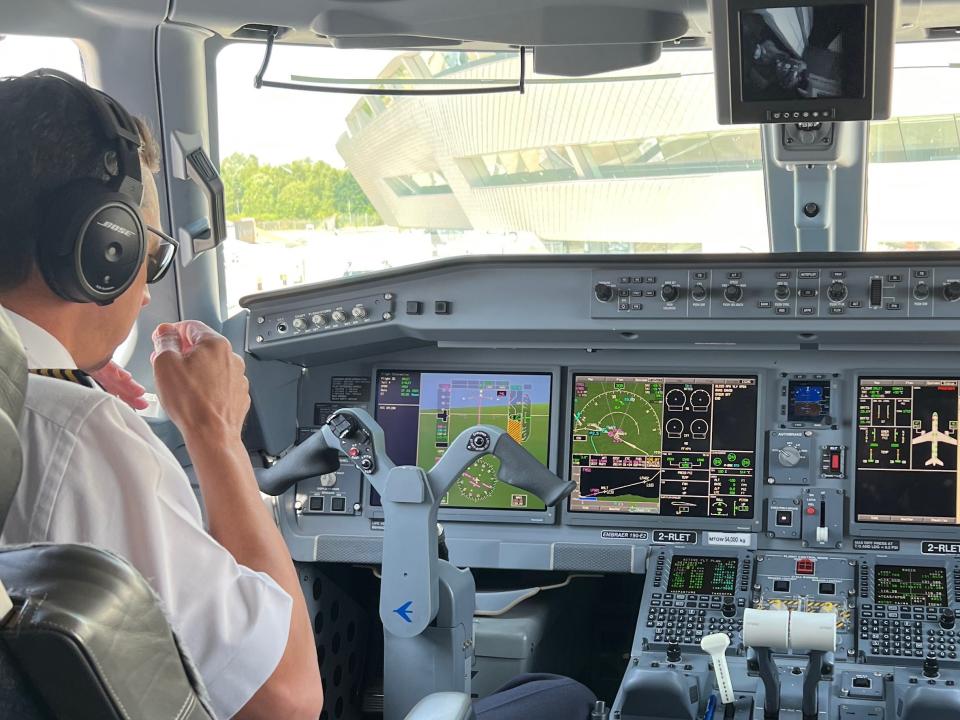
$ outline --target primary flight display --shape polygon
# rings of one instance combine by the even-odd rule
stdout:
[[[503,429],[545,466],[548,462],[550,441],[551,374],[527,374],[403,371],[380,371],[377,380],[377,420],[384,429],[387,453],[396,464],[418,465],[428,470],[440,459],[453,440],[463,431],[477,424],[492,425]],[[545,506],[536,496],[498,480],[499,460],[486,455],[473,464],[455,483],[442,501],[442,507],[508,510],[544,510]]]
[[[748,519],[754,516],[757,415],[757,377],[711,377],[574,375],[573,388],[570,457],[571,477],[577,484],[568,506],[572,512],[646,513],[667,516]]]

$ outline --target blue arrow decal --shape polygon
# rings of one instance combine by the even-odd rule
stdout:
[[[412,623],[411,615],[411,611],[412,601],[408,601],[401,606],[393,610],[393,612],[397,613],[402,619],[408,623]]]

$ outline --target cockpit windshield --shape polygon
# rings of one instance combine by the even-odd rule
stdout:
[[[702,49],[668,50],[652,65],[582,78],[564,78],[528,73],[525,93],[424,97],[358,96],[253,88],[252,79],[262,61],[262,46],[237,44],[226,47],[218,57],[219,150],[232,232],[224,250],[229,308],[244,294],[380,270],[438,258],[475,254],[584,253],[758,253],[770,249],[759,126],[724,126],[717,123],[712,53]],[[960,40],[897,46],[893,119],[873,123],[869,145],[867,244],[869,250],[928,250],[960,248],[960,209],[951,196],[960,178]],[[516,83],[520,65],[517,53],[442,51],[349,51],[310,47],[276,46],[269,72],[277,80],[332,84],[347,75],[371,80],[370,87],[469,87]]]

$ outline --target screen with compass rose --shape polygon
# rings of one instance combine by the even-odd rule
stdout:
[[[502,428],[542,463],[547,464],[550,450],[552,376],[548,374],[527,374],[385,370],[378,373],[376,416],[385,433],[387,453],[396,464],[418,465],[428,470],[438,461],[452,441],[463,431],[477,424],[487,424]],[[544,511],[545,505],[535,496],[498,480],[499,460],[487,455],[473,464],[453,485],[442,502],[441,507]]]
[[[630,513],[680,517],[750,519],[754,517],[755,475],[758,389],[756,377],[625,376],[602,374],[573,376],[573,390],[570,456],[571,477],[578,485],[568,500],[571,512]]]

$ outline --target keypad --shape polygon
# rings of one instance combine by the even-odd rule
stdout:
[[[653,630],[653,641],[659,643],[673,643],[691,645],[698,645],[705,634],[724,632],[732,638],[734,633],[742,630],[742,614],[732,618],[725,618],[720,614],[724,598],[720,596],[709,596],[689,594],[661,593],[653,593],[646,626]],[[737,607],[742,608],[744,604],[741,599]]]
[[[960,630],[944,630],[939,627],[939,619],[942,608],[926,606],[902,606],[862,604],[859,610],[859,638],[861,650],[875,656],[912,658],[935,657],[942,659],[957,660],[960,643]]]

